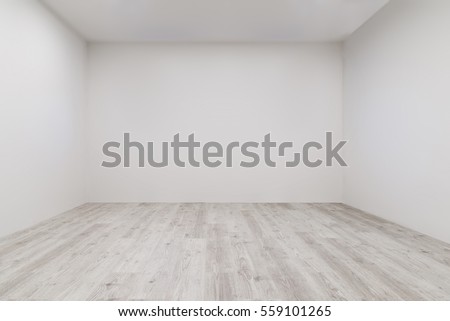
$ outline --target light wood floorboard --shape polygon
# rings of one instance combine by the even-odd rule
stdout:
[[[341,204],[220,204],[198,203],[177,204],[155,203],[87,204],[19,233],[0,239],[0,300],[450,300],[450,245]]]

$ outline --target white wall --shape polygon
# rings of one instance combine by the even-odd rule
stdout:
[[[83,203],[85,199],[83,165],[83,77],[85,46],[81,40],[70,32],[40,4],[33,0],[1,0],[0,5],[0,141],[0,196],[0,236],[28,227],[42,220],[70,209]]]
[[[446,241],[450,242],[450,59],[450,0],[394,0],[345,43],[345,135],[349,142],[346,157],[350,165],[345,174],[345,202],[356,207]]]
[[[134,139],[141,142],[154,141],[170,140],[178,132],[184,137],[193,132],[202,143],[213,140],[225,143],[233,141],[262,140],[264,135],[270,132],[277,141],[294,141],[297,149],[310,140],[324,141],[326,131],[334,131],[336,140],[341,139],[342,121],[342,60],[340,44],[308,45],[196,44],[121,45],[102,44],[90,46],[90,73],[89,139],[88,196],[90,201],[143,202],[197,202],[342,202],[342,168],[338,167],[309,169],[304,166],[296,168],[269,168],[262,165],[252,169],[237,167],[201,168],[180,168],[173,166],[165,168],[106,168],[101,167],[102,160],[110,160],[102,155],[102,145],[108,141],[122,141],[123,132],[130,132]]]

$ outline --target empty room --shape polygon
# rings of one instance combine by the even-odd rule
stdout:
[[[450,91],[450,0],[0,0],[0,125],[2,132],[0,158],[0,314],[13,321],[12,309],[32,314],[52,302],[153,302],[194,308],[195,302],[231,304],[238,311],[248,303],[253,316],[304,316],[333,318],[340,308],[346,309],[346,320],[379,315],[386,305],[363,306],[357,304],[396,301],[391,308],[413,316],[431,309],[446,319],[450,318]],[[47,306],[46,313],[58,313],[58,306]],[[89,308],[80,304],[79,314]],[[426,305],[441,302],[435,309]],[[119,316],[115,309],[109,320]],[[118,308],[135,307],[125,303]]]

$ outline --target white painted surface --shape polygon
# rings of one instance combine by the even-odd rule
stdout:
[[[48,4],[86,37],[94,41],[127,41],[142,42],[146,41],[219,42],[223,41],[232,42],[315,41],[336,41],[344,38],[353,32],[390,0],[132,0],[91,0],[87,1],[73,0],[43,0]]]
[[[304,166],[296,168],[269,168],[263,165],[251,169],[238,167],[230,168],[180,168],[173,166],[166,168],[137,167],[108,169],[100,166],[105,158],[102,154],[102,145],[109,140],[122,141],[123,132],[130,132],[135,140],[142,142],[155,141],[159,147],[162,140],[171,140],[177,132],[185,138],[193,132],[202,143],[214,140],[224,143],[254,140],[260,142],[269,131],[277,141],[293,141],[298,149],[309,140],[324,141],[325,131],[334,131],[336,140],[341,139],[342,97],[342,67],[341,48],[338,44],[318,45],[217,45],[173,44],[167,45],[94,45],[90,48],[91,75],[89,117],[89,150],[88,193],[90,201],[103,202],[197,202],[336,202],[342,200],[342,168],[338,167],[309,169]]]
[[[42,220],[77,206],[84,202],[83,161],[83,117],[82,78],[85,47],[83,42],[71,33],[35,0],[1,0],[0,5],[0,128],[1,132],[0,167],[0,219],[0,236],[28,227]]]
[[[392,2],[348,41],[345,47],[346,60],[345,77],[345,136],[350,139],[346,157],[350,164],[345,176],[345,202],[351,205],[443,240],[450,242],[450,90],[450,1],[431,0],[427,1],[409,0],[397,0]]]

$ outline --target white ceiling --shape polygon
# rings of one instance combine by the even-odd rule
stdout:
[[[126,41],[141,42],[145,41],[220,42],[224,41],[237,42],[247,41],[254,42],[298,42],[339,41],[351,34],[390,0],[41,0],[87,39],[93,41]]]

